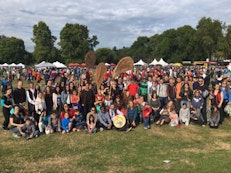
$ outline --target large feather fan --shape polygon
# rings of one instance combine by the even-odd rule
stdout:
[[[118,62],[118,63],[114,70],[113,71],[112,77],[114,78],[120,74],[132,69],[134,64],[134,62],[132,58],[128,56],[123,58]]]
[[[105,63],[101,62],[102,63],[99,63],[96,69],[95,74],[95,80],[97,87],[98,89],[102,83],[104,79],[104,74],[106,73],[107,69]]]

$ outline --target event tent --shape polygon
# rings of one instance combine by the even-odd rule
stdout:
[[[105,63],[105,66],[110,66],[110,64],[109,63]]]
[[[148,65],[157,65],[158,63],[159,62],[155,59]]]
[[[57,61],[52,64],[56,66],[56,68],[66,68],[66,66],[64,64]]]
[[[51,63],[43,61],[42,62],[36,65],[35,64],[35,68],[55,68],[56,66]]]
[[[141,58],[138,62],[134,63],[134,66],[147,66],[149,64],[145,63]]]
[[[14,63],[13,63],[8,66],[12,67],[16,67],[18,66]]]
[[[167,63],[161,58],[158,63],[159,64],[163,66],[168,66],[168,63]]]
[[[17,67],[25,68],[25,65],[21,63],[17,64]]]

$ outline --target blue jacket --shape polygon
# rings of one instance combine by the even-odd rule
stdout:
[[[62,129],[66,131],[67,129],[68,131],[68,126],[71,121],[71,119],[69,118],[64,118],[62,121]]]

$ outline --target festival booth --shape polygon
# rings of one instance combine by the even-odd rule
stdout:
[[[148,65],[153,66],[158,65],[158,61],[155,59]]]
[[[167,63],[161,58],[158,63],[158,64],[164,66],[162,67],[167,66],[168,66],[168,63]]]
[[[17,67],[21,68],[25,68],[25,65],[21,63],[20,63],[16,65],[18,66]]]
[[[55,65],[57,69],[58,67],[59,69],[62,68],[67,68],[64,64],[57,61],[52,64]]]
[[[134,66],[147,66],[149,64],[145,63],[141,58],[138,62],[134,63]]]
[[[43,61],[42,62],[36,65],[35,66],[36,69],[40,69],[51,68],[56,68],[56,66],[51,63]]]

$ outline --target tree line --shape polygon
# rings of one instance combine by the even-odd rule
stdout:
[[[160,34],[156,34],[150,37],[145,36],[141,36],[129,47],[125,47],[118,49],[116,46],[112,48],[99,48],[95,50],[96,58],[97,56],[96,63],[105,62],[112,63],[110,62],[117,63],[123,56],[129,56],[133,57],[135,62],[142,58],[146,62],[151,62],[154,58],[158,59],[162,58],[168,62],[180,62],[188,60],[192,61],[199,60],[204,60],[208,59],[213,60],[229,59],[231,56],[231,25],[226,25],[226,23],[221,21],[203,17],[199,21],[195,29],[189,25],[185,25],[176,29],[169,29]],[[24,40],[13,37],[7,37],[3,35],[0,36],[0,63],[17,63],[22,62],[29,65],[46,60],[50,62],[59,61],[67,64],[71,62],[83,63],[85,55],[89,50],[94,50],[99,43],[98,39],[96,35],[90,37],[88,27],[80,24],[73,24],[67,23],[60,32],[60,41],[55,45],[57,38],[53,36],[51,31],[45,22],[41,21],[33,27],[33,38],[31,38],[34,44],[34,51],[31,53],[25,50]]]

